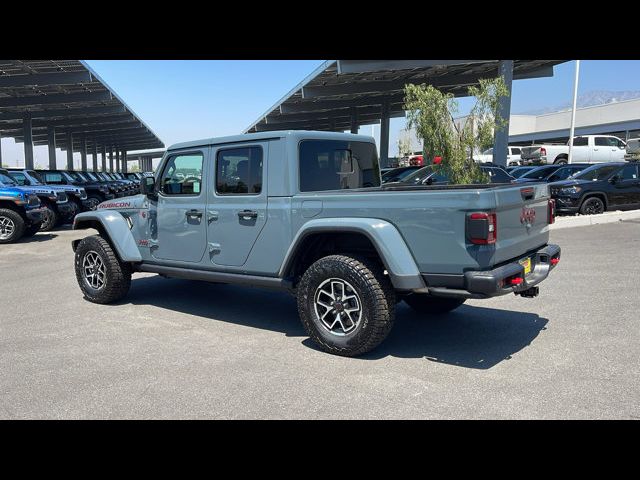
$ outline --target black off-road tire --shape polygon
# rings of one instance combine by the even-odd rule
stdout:
[[[606,207],[603,201],[598,197],[590,197],[583,201],[580,207],[580,213],[584,215],[589,215],[602,213],[606,211]]]
[[[554,162],[554,165],[564,165],[568,164],[568,158],[566,157],[559,157],[561,158],[557,158]]]
[[[392,327],[395,317],[395,293],[388,276],[384,276],[382,266],[370,260],[343,255],[331,255],[320,259],[310,266],[304,274],[297,288],[297,301],[300,319],[307,333],[324,351],[341,356],[357,356],[373,350],[386,338]],[[362,315],[354,330],[343,336],[339,336],[329,331],[316,315],[315,300],[316,292],[322,283],[331,278],[341,279],[352,285],[360,300]]]
[[[31,237],[33,236],[40,231],[40,223],[35,223],[25,228],[23,236],[26,237]]]
[[[96,210],[97,205],[103,201],[99,196],[95,195],[89,195],[87,199],[88,202],[92,202],[89,204],[93,204],[93,206],[89,206],[87,210]]]
[[[42,222],[40,227],[40,231],[49,231],[53,229],[58,223],[59,219],[59,215],[57,211],[50,205],[45,203],[41,206],[43,207]]]
[[[0,208],[0,219],[5,218],[11,221],[13,225],[13,232],[5,238],[0,238],[0,244],[6,244],[15,242],[23,236],[25,228],[25,222],[21,215],[13,210],[10,209]]]
[[[75,254],[75,269],[77,281],[86,299],[93,303],[106,304],[114,302],[123,298],[129,291],[131,280],[131,269],[130,265],[120,261],[108,241],[99,235],[94,235],[85,238],[79,242]],[[99,256],[105,267],[104,285],[99,288],[93,288],[85,278],[83,268],[83,263],[85,256],[91,252],[95,252]]]
[[[435,314],[435,315],[447,313],[461,306],[465,302],[465,298],[449,298],[437,297],[426,294],[414,293],[404,298],[404,301],[415,311],[422,314]]]

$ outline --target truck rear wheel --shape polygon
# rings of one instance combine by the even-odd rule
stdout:
[[[342,255],[332,255],[320,259],[310,266],[304,274],[297,289],[297,301],[300,318],[308,334],[324,351],[343,356],[356,356],[370,351],[376,347],[386,338],[392,327],[395,316],[395,293],[388,277],[384,275],[382,267],[369,260]]]
[[[86,299],[94,303],[105,304],[114,302],[124,297],[129,291],[131,279],[131,269],[129,265],[120,261],[109,243],[99,235],[93,235],[85,238],[78,243],[75,254],[75,271],[78,283]]]
[[[565,157],[558,157],[554,162],[555,165],[564,165],[568,163],[568,159]]]
[[[13,243],[22,237],[25,229],[25,221],[18,213],[10,209],[0,209],[0,244]]]
[[[414,293],[404,298],[404,301],[414,310],[419,313],[426,314],[440,314],[447,313],[459,307],[465,302],[465,298],[449,298],[437,297],[426,294]]]

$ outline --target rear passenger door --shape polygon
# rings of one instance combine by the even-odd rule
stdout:
[[[207,202],[208,244],[210,260],[214,265],[236,267],[244,265],[255,243],[267,220],[267,187],[265,179],[269,148],[267,142],[249,142],[251,143],[212,147],[213,171]]]

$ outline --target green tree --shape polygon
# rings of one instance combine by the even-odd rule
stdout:
[[[454,121],[454,116],[458,111],[458,103],[452,94],[444,93],[429,85],[417,85],[409,84],[405,86],[405,106],[408,128],[415,127],[418,137],[423,140],[425,161],[439,155],[443,158],[442,164],[434,167],[442,170],[453,184],[488,183],[489,179],[472,159],[473,152],[484,149],[492,145],[495,132],[506,127],[506,121],[498,115],[498,104],[500,97],[508,96],[508,91],[502,77],[494,79],[479,79],[479,85],[469,87],[468,92],[476,101],[469,114],[467,121],[458,126]]]

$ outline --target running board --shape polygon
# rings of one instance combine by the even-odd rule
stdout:
[[[232,284],[245,285],[268,288],[282,289],[289,290],[293,288],[292,282],[281,278],[218,272],[165,266],[143,263],[136,266],[136,271],[154,273],[160,274],[169,277],[221,283]]]

